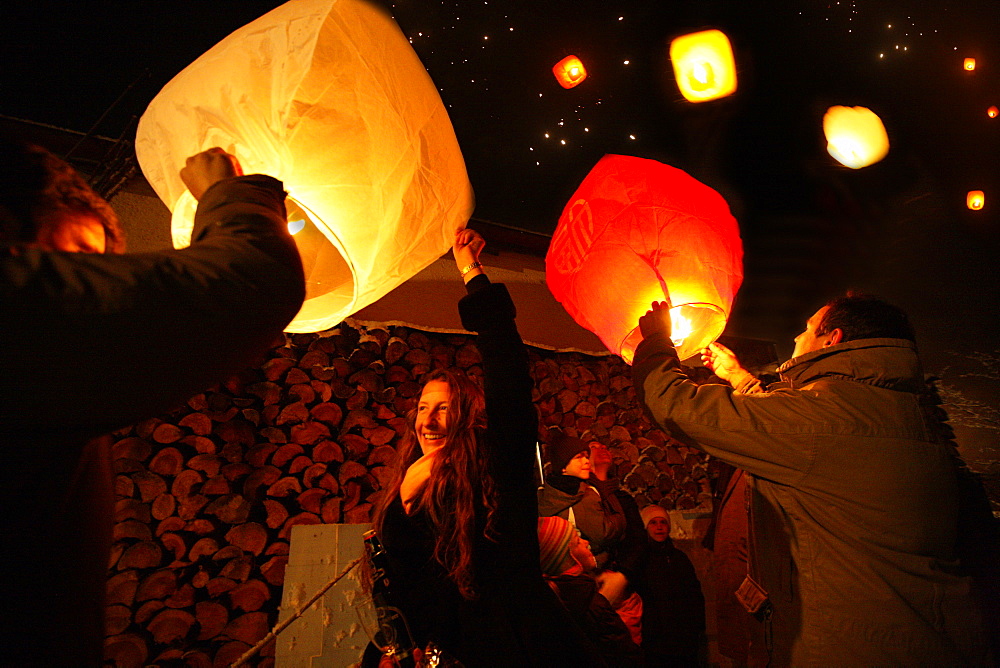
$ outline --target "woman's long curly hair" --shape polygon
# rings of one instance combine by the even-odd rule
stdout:
[[[492,538],[496,506],[495,491],[487,457],[485,400],[482,389],[462,373],[440,368],[424,376],[424,385],[433,381],[442,381],[448,384],[451,394],[448,406],[446,449],[433,462],[429,478],[414,501],[412,512],[424,512],[429,521],[434,535],[433,558],[443,567],[464,598],[475,599],[473,552],[479,531]],[[415,429],[416,407],[407,414],[407,429],[398,446],[392,479],[377,509],[374,523],[377,534],[382,535],[387,508],[399,496],[401,483],[409,466],[422,456]]]

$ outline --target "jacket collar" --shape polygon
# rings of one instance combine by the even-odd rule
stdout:
[[[839,377],[858,382],[900,391],[918,393],[924,389],[923,372],[913,342],[901,339],[880,338],[854,340],[827,347],[790,359],[778,368],[778,373],[795,388],[824,377]]]

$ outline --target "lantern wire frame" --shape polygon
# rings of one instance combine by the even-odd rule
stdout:
[[[703,349],[720,337],[725,329],[727,321],[727,314],[715,304],[694,302],[674,305],[669,309],[671,324],[671,340],[681,361],[695,356]],[[644,338],[637,326],[624,337],[618,348],[618,353],[628,365],[632,363],[635,349]]]
[[[285,201],[288,225],[302,260],[305,279],[306,301],[295,320],[308,324],[315,319],[322,319],[335,304],[341,304],[357,297],[354,273],[342,250],[340,241],[328,225],[302,202],[289,194]],[[197,202],[187,190],[178,200],[173,210],[171,226],[173,246],[180,249],[190,245]]]

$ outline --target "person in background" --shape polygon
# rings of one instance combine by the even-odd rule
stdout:
[[[622,620],[605,596],[600,593],[598,584],[593,575],[598,567],[588,544],[566,520],[556,516],[538,517],[538,538],[540,549],[540,562],[543,574],[576,623],[594,643],[608,666],[631,666],[642,665],[642,652]]]
[[[630,583],[635,579],[635,571],[641,562],[646,538],[639,510],[632,496],[622,489],[618,479],[611,473],[614,467],[612,455],[608,447],[598,441],[590,441],[589,445],[590,451],[591,475],[587,484],[600,483],[605,490],[613,490],[614,497],[622,508],[626,526],[622,538],[608,545],[608,557],[603,570],[596,574],[600,591],[611,603],[628,628],[636,644],[642,643],[641,622],[643,612],[642,599]]]
[[[550,472],[543,485],[538,491],[538,515],[543,516],[558,516],[569,521],[590,544],[599,566],[604,567],[610,560],[609,550],[625,536],[627,518],[616,495],[617,483],[591,477],[590,445],[557,429],[549,431],[548,454],[550,462]]]
[[[643,600],[643,649],[648,666],[692,667],[698,665],[698,655],[704,641],[705,631],[705,602],[694,567],[685,553],[675,547],[670,537],[671,524],[669,514],[660,505],[649,505],[641,511],[647,534],[647,546],[636,580],[636,587]]]
[[[471,228],[457,232],[452,252],[468,293],[458,304],[464,328],[477,333],[476,344],[482,356],[483,386],[477,385],[460,370],[435,370],[426,375],[418,403],[407,418],[407,429],[398,446],[394,475],[376,510],[374,526],[389,560],[388,574],[394,589],[393,605],[402,611],[419,649],[434,645],[444,656],[468,666],[506,665],[547,666],[566,664],[584,666],[604,664],[595,647],[576,626],[542,578],[539,556],[534,473],[537,414],[531,399],[532,386],[527,352],[515,325],[516,310],[505,285],[490,283],[478,259],[486,241]]]
[[[97,666],[102,660],[105,577],[111,551],[114,496],[110,438],[101,434],[167,411],[227,375],[258,362],[297,312],[304,298],[304,279],[297,249],[286,229],[283,184],[267,175],[243,176],[234,157],[217,148],[190,157],[180,173],[199,205],[189,249],[122,255],[124,243],[115,213],[68,164],[41,148],[6,139],[0,142],[0,326],[5,349],[0,371],[0,441],[6,456],[0,480],[0,555],[0,594],[9,612],[0,628],[3,664],[15,666]]]

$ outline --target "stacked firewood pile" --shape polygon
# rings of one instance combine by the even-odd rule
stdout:
[[[297,524],[367,523],[387,479],[394,446],[419,395],[421,376],[433,367],[458,366],[472,376],[481,375],[480,357],[471,336],[426,333],[402,327],[360,329],[346,325],[325,333],[289,335],[259,368],[247,371],[191,399],[177,411],[116,432],[114,442],[117,497],[115,539],[108,580],[106,666],[226,666],[264,636],[277,621],[291,528]],[[570,434],[609,444],[623,485],[643,505],[657,502],[671,510],[707,505],[709,496],[705,456],[672,440],[649,423],[636,402],[628,367],[618,358],[531,351],[535,400],[541,417],[540,438],[550,426],[559,426]],[[273,666],[273,645],[250,665]]]

